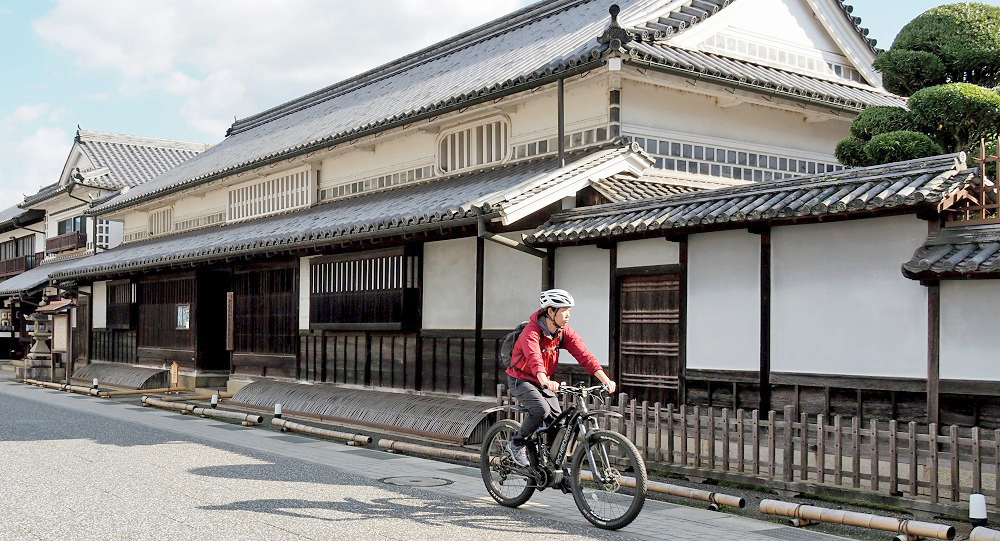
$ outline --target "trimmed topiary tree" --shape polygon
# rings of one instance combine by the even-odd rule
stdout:
[[[954,151],[967,149],[982,137],[995,135],[1000,124],[1000,94],[991,89],[967,83],[951,83],[927,88],[915,92],[910,98],[908,103],[914,118],[934,140],[944,148]]]
[[[948,82],[963,82],[992,87],[1000,82],[1000,7],[977,3],[956,3],[933,8],[918,16],[900,30],[890,49],[876,59],[875,66],[883,75],[886,88],[901,95],[909,95],[922,88]]]
[[[840,163],[849,167],[856,167],[869,165],[867,157],[864,151],[865,141],[857,137],[851,136],[839,142],[835,150],[835,156]]]
[[[943,154],[943,149],[929,137],[925,134],[913,131],[896,131],[877,135],[864,145],[864,152],[868,165],[903,161]]]
[[[870,140],[874,136],[894,131],[909,130],[915,130],[917,125],[910,111],[902,107],[886,106],[872,106],[861,112],[855,119],[850,128],[852,135],[864,141]]]

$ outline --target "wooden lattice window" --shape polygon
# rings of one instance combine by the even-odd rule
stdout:
[[[168,207],[148,213],[148,230],[150,235],[155,236],[172,232],[173,226],[173,215],[172,208]]]
[[[508,155],[509,123],[505,118],[495,118],[479,124],[443,133],[439,142],[438,166],[442,174],[504,161]]]
[[[276,354],[296,354],[298,338],[298,271],[297,260],[289,263],[274,263],[236,270],[233,277],[234,307],[234,350],[239,353]]]
[[[310,205],[312,201],[312,192],[310,180],[310,174],[307,169],[274,177],[255,183],[234,188],[228,191],[228,201],[227,220],[236,221],[264,216]]]
[[[121,329],[125,330],[133,328],[136,314],[136,285],[126,280],[125,281],[109,282],[107,286],[107,301],[106,324],[109,329]]]
[[[320,258],[312,261],[310,273],[310,321],[313,328],[343,328],[406,329],[415,327],[418,320],[420,258],[416,250],[394,249]]]

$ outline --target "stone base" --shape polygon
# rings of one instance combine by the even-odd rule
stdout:
[[[210,388],[226,388],[229,377],[229,372],[203,372],[189,373],[181,372],[178,376],[178,386],[185,389]]]

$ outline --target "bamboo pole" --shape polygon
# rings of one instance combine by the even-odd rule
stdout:
[[[390,451],[406,452],[420,454],[442,458],[472,462],[480,462],[480,454],[454,449],[449,449],[434,447],[387,439],[379,439],[378,446]]]
[[[812,521],[834,523],[893,532],[911,536],[949,540],[954,539],[956,529],[952,526],[887,517],[841,510],[836,510],[781,501],[766,499],[760,502],[759,509],[762,513]]]
[[[1000,541],[1000,531],[990,529],[983,527],[975,527],[972,531],[968,541]]]
[[[285,419],[272,418],[272,424],[287,430],[337,439],[346,440],[351,443],[370,444],[373,439],[369,436],[342,432],[320,428],[289,421]]]
[[[172,409],[187,413],[208,417],[229,419],[251,424],[259,424],[263,422],[263,417],[255,414],[249,414],[201,407],[191,404],[165,401],[146,396],[141,397],[142,405],[157,407],[165,409]]]
[[[647,491],[712,503],[720,506],[722,505],[741,508],[745,507],[745,500],[739,497],[669,484],[655,481],[647,481]],[[622,485],[631,488],[635,488],[635,478],[622,476],[621,481]],[[580,471],[581,480],[592,481],[593,477],[590,471]]]

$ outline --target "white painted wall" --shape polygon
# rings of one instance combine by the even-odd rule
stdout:
[[[472,237],[452,240],[426,243],[424,247],[423,276],[423,329],[463,329],[472,330],[475,326],[476,238]]]
[[[107,281],[98,281],[93,283],[92,300],[92,326],[96,329],[102,329],[107,327]]]
[[[538,309],[538,301],[541,285],[544,260],[540,258],[486,240],[485,245],[484,305],[483,324],[484,329],[512,329],[521,322],[526,320],[531,313]],[[521,240],[521,232],[502,235],[517,241]],[[473,278],[476,270],[473,266]]]
[[[1000,362],[997,357],[997,310],[1000,305],[1000,280],[972,280],[968,281],[941,281],[940,378],[945,379],[988,381],[1000,381]]]
[[[760,237],[744,230],[692,234],[688,239],[687,312],[687,367],[695,369],[746,370],[754,371],[760,369]]]
[[[299,300],[299,330],[309,330],[310,326],[310,317],[311,267],[311,261],[315,256],[301,257],[299,260],[299,284],[298,288]]]
[[[926,377],[927,318],[927,288],[902,276],[900,266],[927,237],[927,224],[911,215],[832,223],[786,226],[772,229],[772,298],[771,367],[773,371],[869,376]]]
[[[617,268],[624,268],[679,264],[679,244],[661,239],[645,239],[618,243],[617,262]]]
[[[748,103],[720,109],[715,98],[690,91],[684,91],[625,79],[622,92],[622,109],[623,131],[644,133],[643,127],[710,138],[718,143],[753,150],[759,148],[761,152],[777,153],[781,149],[797,151],[790,154],[803,159],[810,157],[835,162],[833,150],[838,142],[849,135],[850,119],[807,123],[803,114]],[[758,146],[749,147],[740,141],[749,141]]]
[[[572,309],[569,325],[579,333],[589,349],[603,365],[607,365],[609,356],[609,343],[610,251],[592,246],[558,248],[555,253],[555,287],[567,290],[573,295],[577,305]],[[565,354],[561,356],[561,362],[575,362],[571,355]]]

